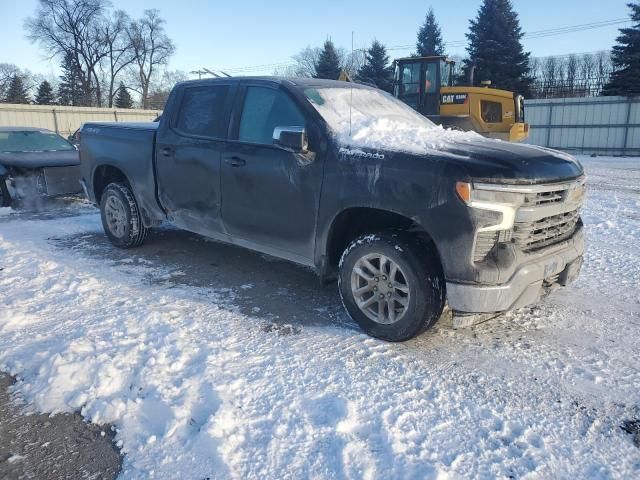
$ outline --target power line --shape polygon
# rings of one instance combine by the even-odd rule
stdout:
[[[569,26],[555,28],[529,32],[525,32],[522,38],[525,39],[534,39],[583,31],[611,26],[629,22],[631,20],[624,18],[620,19],[614,19],[584,24]],[[446,47],[461,47],[467,44],[467,40],[459,40],[457,41],[445,42]],[[412,49],[416,46],[413,44],[406,44],[404,45],[398,45],[387,47],[387,50]]]
[[[524,33],[522,39],[535,39],[567,34],[617,25],[631,21],[627,18],[619,18],[583,24],[533,31]],[[235,73],[247,73],[272,69],[285,68],[296,65],[296,62],[290,61],[248,66],[241,67],[225,68],[224,71]],[[403,45],[392,45],[386,47],[387,51],[414,49],[416,44],[405,44]],[[455,48],[467,46],[467,40],[457,40],[459,41],[445,42],[445,45],[450,48]],[[367,49],[356,49],[356,51],[362,51]]]

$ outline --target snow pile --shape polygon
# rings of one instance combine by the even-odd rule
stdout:
[[[171,267],[168,260],[152,261],[145,257],[146,248],[124,252],[110,248],[102,236],[98,213],[79,210],[65,218],[12,215],[0,219],[0,368],[20,377],[14,388],[41,411],[80,411],[89,421],[114,423],[125,460],[122,478],[524,478],[637,478],[640,474],[640,450],[621,426],[640,417],[640,362],[636,345],[640,330],[640,254],[639,235],[640,171],[611,159],[610,163],[585,161],[590,180],[586,214],[589,248],[583,273],[577,285],[558,292],[536,307],[521,310],[470,329],[451,330],[445,324],[406,344],[387,344],[362,335],[343,315],[312,326],[303,319],[333,309],[338,296],[314,289],[314,296],[329,299],[323,310],[307,302],[299,286],[287,293],[293,315],[281,319],[290,325],[273,324],[260,313],[268,309],[270,298],[255,298],[251,315],[237,306],[240,297],[254,293],[258,281],[243,279],[222,288],[188,285],[175,280],[190,274],[202,259],[195,258],[192,265]],[[246,253],[226,259],[228,272],[252,255]],[[273,295],[281,295],[277,277],[272,277]],[[264,259],[254,256],[255,268],[265,269]]]
[[[12,211],[11,207],[0,207],[0,216],[3,216],[8,215],[12,213]]]
[[[463,132],[446,129],[435,124],[392,96],[378,90],[359,88],[350,89],[344,88],[305,89],[305,94],[334,132],[340,144],[375,149],[384,149],[424,154],[432,150],[440,148],[453,141],[462,141],[479,140],[485,138],[474,132]]]

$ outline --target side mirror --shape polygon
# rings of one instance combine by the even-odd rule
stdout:
[[[273,144],[288,150],[299,153],[306,153],[308,150],[308,142],[305,129],[304,127],[294,126],[282,126],[278,127],[275,127],[273,134]]]

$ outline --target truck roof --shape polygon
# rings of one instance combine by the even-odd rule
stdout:
[[[266,76],[241,76],[237,77],[211,78],[196,80],[190,80],[180,83],[180,85],[205,84],[233,81],[254,80],[263,81],[297,87],[324,88],[373,88],[366,85],[350,82],[302,77],[288,77]]]

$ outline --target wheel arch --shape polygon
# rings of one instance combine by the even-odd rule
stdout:
[[[402,231],[414,238],[423,246],[433,252],[442,267],[442,262],[439,250],[433,238],[426,228],[415,220],[405,215],[393,211],[369,207],[350,207],[339,212],[334,218],[330,225],[323,250],[327,270],[333,273],[337,270],[339,261],[342,254],[347,247],[353,240],[366,233],[377,233],[385,231]]]
[[[118,182],[123,182],[129,185],[130,183],[127,176],[120,168],[107,164],[103,164],[95,168],[93,173],[92,184],[93,193],[96,203],[100,205],[101,198],[105,188],[109,183]]]

